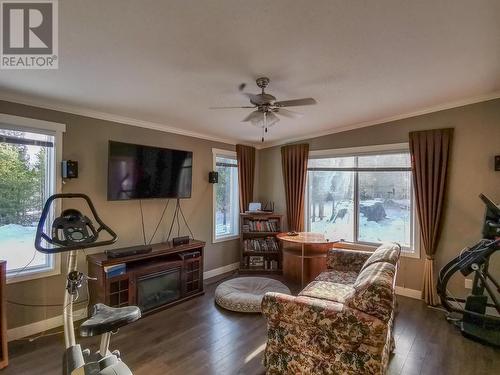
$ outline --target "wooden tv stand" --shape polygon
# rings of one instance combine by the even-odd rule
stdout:
[[[205,242],[191,239],[188,244],[173,246],[170,242],[153,244],[151,252],[119,258],[109,258],[103,253],[87,255],[89,277],[98,279],[88,281],[89,286],[90,310],[95,303],[102,303],[114,307],[119,307],[131,305],[138,305],[145,316],[204,293],[203,288],[203,253]],[[114,277],[108,277],[104,267],[112,266],[125,263],[126,269],[125,273]]]

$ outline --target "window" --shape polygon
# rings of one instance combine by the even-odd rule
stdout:
[[[415,221],[410,155],[406,145],[397,145],[381,151],[381,147],[332,151],[312,152],[308,163],[308,175],[306,209],[306,226],[310,231],[323,233],[332,240],[343,240],[375,245],[387,241],[399,242],[406,252],[415,252]]]
[[[34,246],[34,240],[37,226],[43,206],[47,198],[56,192],[56,158],[57,154],[56,143],[61,137],[56,132],[15,126],[20,118],[13,116],[1,115],[0,122],[0,258],[7,260],[7,276],[10,281],[31,278],[35,275],[39,277],[58,273],[58,257],[37,252]],[[35,126],[38,120],[22,119],[31,121]],[[3,124],[5,119],[14,121]]]
[[[238,178],[238,173],[236,156],[235,152],[214,149],[214,169],[218,174],[218,183],[214,184],[214,228],[213,243],[236,238],[239,234],[239,201]]]

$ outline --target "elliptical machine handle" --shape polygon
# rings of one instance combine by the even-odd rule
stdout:
[[[117,234],[101,220],[91,200],[86,194],[78,193],[61,193],[50,196],[45,203],[37,228],[35,239],[35,249],[43,253],[50,254],[93,247],[110,245],[116,242],[117,238]],[[89,207],[95,220],[100,225],[94,234],[98,235],[103,230],[108,233],[112,238],[108,240],[88,243],[83,243],[52,248],[44,247],[42,244],[42,239],[53,245],[60,246],[60,245],[44,232],[47,217],[48,217],[53,201],[57,199],[67,199],[73,199],[77,198],[84,199]]]

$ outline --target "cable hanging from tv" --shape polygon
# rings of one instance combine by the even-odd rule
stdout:
[[[188,230],[192,239],[194,239],[194,235],[190,227],[184,214],[180,203],[180,199],[176,199],[176,204],[169,229],[168,235],[166,241],[167,243],[170,239],[175,223],[177,224],[177,236],[180,237],[181,221],[180,223],[181,217],[184,224]],[[151,245],[152,242],[156,235],[170,203],[170,199],[168,199],[163,209],[162,213],[153,233],[149,241],[146,240],[145,226],[144,219],[143,211],[142,200],[139,200],[139,204],[141,216],[141,223],[143,238],[144,245]]]
[[[182,217],[184,223],[188,230],[190,234],[192,239],[194,239],[194,237],[193,233],[188,224],[184,214],[180,203],[180,199],[176,199],[176,205],[172,219],[168,235],[166,241],[168,242],[170,239],[174,225],[175,222],[177,222],[177,235],[179,238],[180,234],[180,217]]]

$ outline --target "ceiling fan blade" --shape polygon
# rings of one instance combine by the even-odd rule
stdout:
[[[228,107],[209,107],[209,109],[235,109],[246,108],[244,109],[252,108],[256,108],[256,106],[236,106],[232,107],[230,106]]]
[[[273,112],[288,118],[302,118],[304,114],[296,112],[292,111],[282,108],[277,108],[273,110]]]
[[[263,121],[263,113],[260,111],[256,110],[256,111],[251,112],[248,116],[243,119],[242,122],[247,122],[249,121],[253,123],[256,123],[260,121]]]
[[[278,107],[302,106],[308,105],[312,105],[317,104],[316,100],[312,98],[304,98],[300,99],[288,100],[276,102],[273,104]]]
[[[261,99],[258,94],[252,94],[243,92],[242,94],[246,96],[247,98],[253,102],[258,103],[262,100]]]

